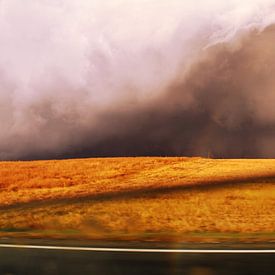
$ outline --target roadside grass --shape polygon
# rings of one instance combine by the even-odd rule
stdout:
[[[28,162],[0,162],[0,236],[24,237],[76,238],[119,240],[190,241],[275,241],[275,160],[219,160],[196,158],[113,158],[108,159],[96,159]]]

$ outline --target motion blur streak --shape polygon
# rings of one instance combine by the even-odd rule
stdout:
[[[0,159],[34,159],[99,156],[156,155],[196,155],[220,157],[275,157],[275,109],[273,105],[275,97],[275,50],[275,0],[230,0],[226,1],[214,0],[185,1],[179,0],[61,0],[57,1],[43,0],[0,0]]]

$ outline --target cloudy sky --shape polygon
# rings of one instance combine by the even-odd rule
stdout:
[[[227,157],[275,157],[275,25],[275,0],[196,0],[55,0],[0,0],[0,160],[109,156],[168,155]]]

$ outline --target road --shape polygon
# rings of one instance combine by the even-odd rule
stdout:
[[[148,245],[136,244],[128,247],[123,244],[119,247],[115,247],[114,244],[107,247],[106,245],[91,247],[93,246],[62,245],[59,243],[51,243],[50,245],[31,243],[25,242],[18,244],[7,242],[0,244],[0,274],[11,275],[27,275],[37,274],[46,275],[69,274],[104,274],[129,274],[133,275],[138,274],[167,274],[172,275],[176,274],[199,275],[242,274],[246,275],[263,274],[275,274],[275,253],[274,246],[264,247],[253,247],[249,246],[243,247],[230,247],[230,249],[220,246],[219,244],[206,246],[198,245],[193,248],[188,245],[175,248],[167,247],[148,247]]]

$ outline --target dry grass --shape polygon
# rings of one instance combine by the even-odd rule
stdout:
[[[97,159],[29,162],[0,162],[0,225],[1,235],[9,235],[24,236],[30,234],[34,236],[81,237],[88,238],[155,239],[159,240],[170,239],[182,240],[207,237],[216,239],[226,235],[230,240],[234,237],[245,239],[259,238],[275,242],[275,160],[217,160],[197,158],[113,158],[108,159]]]

